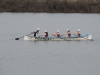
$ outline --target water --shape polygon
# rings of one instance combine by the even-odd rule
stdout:
[[[100,27],[100,14],[73,14],[57,13],[53,14],[49,13],[0,13],[0,75],[100,75],[100,37],[99,33]],[[24,41],[22,37],[20,40],[13,40],[16,38],[29,34],[33,31],[37,29],[39,27],[40,29],[40,34],[44,32],[46,29],[49,33],[49,35],[59,29],[61,34],[65,33],[65,31],[67,28],[71,30],[71,33],[75,33],[79,28],[81,31],[81,33],[85,33],[92,34],[93,38],[93,41],[35,41]]]

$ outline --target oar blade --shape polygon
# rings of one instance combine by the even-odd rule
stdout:
[[[15,40],[19,40],[19,38],[15,38]]]
[[[15,40],[20,40],[18,39],[25,37],[23,36],[19,38],[15,38]],[[27,36],[31,35],[33,33],[26,35]]]

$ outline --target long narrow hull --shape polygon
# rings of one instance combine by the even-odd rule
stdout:
[[[92,36],[90,35],[86,35],[88,36],[76,37],[59,37],[61,38],[53,37],[46,37],[48,38],[44,37],[39,37],[27,36],[24,37],[24,40],[32,40],[36,41],[34,40],[41,41],[74,41],[87,40],[92,40]]]

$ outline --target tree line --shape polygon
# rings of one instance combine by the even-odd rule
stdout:
[[[43,12],[58,13],[100,13],[100,0],[0,0],[0,12]]]

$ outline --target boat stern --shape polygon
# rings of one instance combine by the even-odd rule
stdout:
[[[87,37],[88,40],[92,40],[92,35],[88,35],[88,39]]]
[[[27,36],[24,36],[24,40],[29,40]]]

